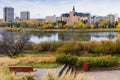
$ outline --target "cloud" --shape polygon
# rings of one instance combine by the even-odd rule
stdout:
[[[8,6],[10,6],[15,8],[15,14],[18,16],[20,16],[20,12],[22,11],[26,11],[27,10],[31,12],[31,17],[34,18],[39,18],[44,17],[48,15],[52,15],[57,14],[55,15],[59,16],[63,13],[64,13],[68,12],[72,10],[72,8],[73,4],[76,8],[76,11],[81,12],[91,12],[93,14],[102,15],[106,15],[110,13],[120,13],[120,9],[119,4],[120,0],[0,0],[0,11],[2,14],[0,14],[0,18],[2,18],[3,13],[3,7]]]

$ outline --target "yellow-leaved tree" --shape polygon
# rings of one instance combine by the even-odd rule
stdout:
[[[86,25],[82,22],[81,22],[77,24],[75,24],[74,28],[81,29],[86,29]]]
[[[119,24],[115,27],[118,28],[120,29],[120,23],[117,23]]]
[[[90,29],[94,29],[96,27],[92,24],[90,24]]]
[[[6,23],[1,21],[0,21],[0,26],[3,27],[3,25]]]
[[[106,28],[107,25],[111,23],[111,22],[107,20],[101,19],[99,22],[98,27],[101,28]]]
[[[39,21],[35,20],[27,20],[29,21],[25,21],[29,28],[30,27],[34,28],[38,27],[39,23]]]
[[[54,23],[52,22],[47,22],[42,25],[42,29],[50,29],[54,28]]]
[[[60,29],[64,28],[63,27],[62,23],[58,23],[58,28]]]
[[[73,28],[73,25],[67,23],[67,24],[64,25],[64,28],[67,29]]]

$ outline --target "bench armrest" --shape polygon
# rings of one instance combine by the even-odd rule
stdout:
[[[32,71],[34,72],[38,71],[36,70]]]

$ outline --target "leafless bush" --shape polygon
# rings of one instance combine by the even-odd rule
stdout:
[[[29,40],[30,38],[29,34],[28,34],[24,32],[11,32],[3,31],[2,33],[1,31],[0,45],[0,53],[4,54],[11,57],[12,56],[18,55],[23,49],[25,45]]]

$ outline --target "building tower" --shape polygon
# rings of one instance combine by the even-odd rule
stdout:
[[[30,20],[30,12],[28,11],[23,11],[20,13],[21,19],[22,20]]]
[[[5,23],[6,22],[10,22],[14,21],[14,8],[10,7],[5,7],[3,10],[3,15]]]
[[[75,7],[73,5],[73,12],[75,12]]]

